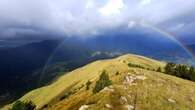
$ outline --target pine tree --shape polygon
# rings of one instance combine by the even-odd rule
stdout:
[[[108,73],[107,75],[106,71],[103,71],[101,75],[100,76],[99,80],[97,81],[94,89],[93,88],[93,93],[97,93],[106,87],[112,84],[112,82],[109,78]]]
[[[189,70],[190,78],[190,80],[195,81],[195,69],[192,65]]]
[[[165,72],[166,74],[170,74],[174,75],[175,73],[175,68],[176,64],[172,63],[167,63],[167,65],[165,67]]]

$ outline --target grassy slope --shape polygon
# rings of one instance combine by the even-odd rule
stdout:
[[[123,105],[120,105],[120,97],[124,95],[127,99],[126,104],[133,105],[138,110],[171,110],[175,109],[184,110],[195,110],[195,83],[172,76],[166,75],[165,74],[147,70],[136,68],[129,68],[127,64],[130,62],[132,63],[141,65],[147,68],[154,69],[165,66],[165,62],[160,62],[147,58],[135,55],[128,55],[122,56],[115,59],[97,61],[93,63],[87,65],[81,68],[79,68],[61,77],[54,83],[48,86],[37,89],[25,95],[21,100],[32,100],[36,104],[38,109],[42,108],[47,103],[48,107],[44,109],[57,110],[77,110],[80,106],[85,104],[90,105],[90,110],[107,110],[104,106],[107,104],[113,105],[116,110],[122,110]],[[110,77],[113,81],[113,92],[107,91],[103,91],[99,93],[95,94],[91,93],[93,87],[95,86],[95,82],[103,70],[106,70]],[[133,75],[144,75],[147,79],[136,82],[136,85],[129,85],[127,86],[123,84],[124,78],[128,74]],[[71,91],[76,93],[67,98],[63,100],[59,100],[65,93]],[[90,86],[90,90],[85,90],[85,86],[83,86],[88,80],[92,81],[92,85]],[[173,99],[177,102],[171,104],[167,99]],[[116,75],[116,72],[119,72],[119,75]]]

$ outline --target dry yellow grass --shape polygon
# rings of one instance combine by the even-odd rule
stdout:
[[[102,60],[91,63],[83,67],[77,69],[61,77],[55,82],[48,86],[43,87],[32,91],[23,96],[20,100],[29,100],[33,101],[36,105],[37,109],[41,109],[43,106],[48,105],[45,109],[52,110],[77,110],[80,106],[85,104],[90,105],[90,110],[107,110],[104,105],[108,103],[117,108],[123,109],[118,106],[114,106],[118,103],[118,97],[123,95],[126,97],[131,94],[131,98],[128,98],[128,104],[134,105],[135,96],[137,96],[137,103],[136,105],[138,110],[172,110],[176,107],[176,109],[183,110],[195,110],[195,94],[195,86],[194,82],[187,81],[182,79],[156,72],[148,70],[137,68],[129,68],[128,63],[138,64],[143,66],[146,68],[155,69],[155,70],[159,67],[164,67],[166,63],[158,61],[141,56],[129,54],[114,59],[106,60]],[[113,81],[114,92],[101,92],[97,94],[93,94],[91,91],[94,86],[96,81],[103,70],[107,72]],[[130,86],[124,87],[123,81],[124,77],[128,74],[136,75],[139,74],[143,75],[148,78],[143,81],[136,82],[137,86]],[[65,93],[71,91],[75,91],[75,93],[69,97],[63,100],[59,100]],[[88,80],[92,81],[92,85],[90,86],[90,90],[86,90],[84,85]],[[176,100],[176,103],[172,104],[166,101],[170,98]],[[119,72],[119,75],[116,75],[116,72]]]

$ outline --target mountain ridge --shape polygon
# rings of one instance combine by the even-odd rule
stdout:
[[[160,67],[163,68],[166,63],[155,60],[141,56],[129,54],[112,59],[109,59],[96,61],[91,63],[72,71],[67,74],[62,76],[55,82],[50,85],[40,88],[34,90],[28,93],[19,100],[31,100],[37,105],[37,109],[50,110],[77,110],[85,105],[87,106],[89,110],[105,110],[109,109],[108,106],[117,108],[123,110],[128,110],[123,107],[136,107],[140,109],[147,109],[151,108],[151,110],[156,109],[162,110],[164,109],[171,110],[174,108],[180,108],[184,109],[191,108],[195,108],[193,105],[195,102],[194,95],[192,94],[195,89],[192,88],[195,87],[194,82],[189,81],[178,78],[161,73],[155,70]],[[91,91],[95,84],[99,76],[104,70],[107,72],[114,84],[94,95]],[[133,99],[127,98],[131,91],[133,95],[134,93],[144,96],[137,99],[144,104],[142,105],[135,105],[132,103]],[[124,96],[126,99],[125,103],[120,106],[117,106],[113,103],[120,103],[120,98],[115,100],[119,96]],[[125,77],[131,78],[129,77],[137,78],[134,83],[126,83]],[[85,90],[85,85],[87,81],[91,81],[92,83],[89,90]],[[138,65],[145,67],[145,69],[134,67],[127,66],[130,63]],[[67,93],[71,93],[69,97],[63,96]],[[158,101],[156,105],[152,105],[156,102],[154,101]],[[185,97],[190,98],[186,101]],[[142,88],[146,93],[142,92]],[[110,97],[113,95],[114,99]],[[181,89],[185,87],[185,90]],[[172,96],[173,93],[176,96]],[[183,104],[180,102],[184,101]],[[81,110],[86,110],[85,108]],[[114,93],[112,92],[114,89]],[[153,92],[153,94],[149,93]],[[115,74],[118,73],[119,75]],[[157,108],[162,107],[164,108]],[[177,91],[180,90],[180,92]]]

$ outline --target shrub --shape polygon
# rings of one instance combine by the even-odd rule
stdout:
[[[119,75],[119,74],[118,70],[115,75]]]
[[[89,81],[86,83],[86,90],[89,90],[90,86],[92,83],[93,82]]]
[[[175,72],[175,70],[176,64],[172,63],[167,63],[167,65],[165,67],[165,73],[168,74],[174,74]]]
[[[60,99],[60,101],[65,99],[69,97],[72,93],[70,92],[65,92],[64,94]]]
[[[46,104],[42,107],[43,109],[48,107],[50,105]]]
[[[133,67],[145,69],[143,66],[137,64],[129,63],[128,64],[129,67]]]
[[[27,102],[23,102],[19,100],[15,102],[10,110],[35,110],[36,106],[32,101]]]
[[[104,70],[100,76],[99,80],[97,81],[94,89],[93,88],[93,93],[97,93],[106,87],[112,84],[112,82],[109,78],[109,76]]]
[[[161,68],[160,66],[157,70],[157,72],[162,72]]]

